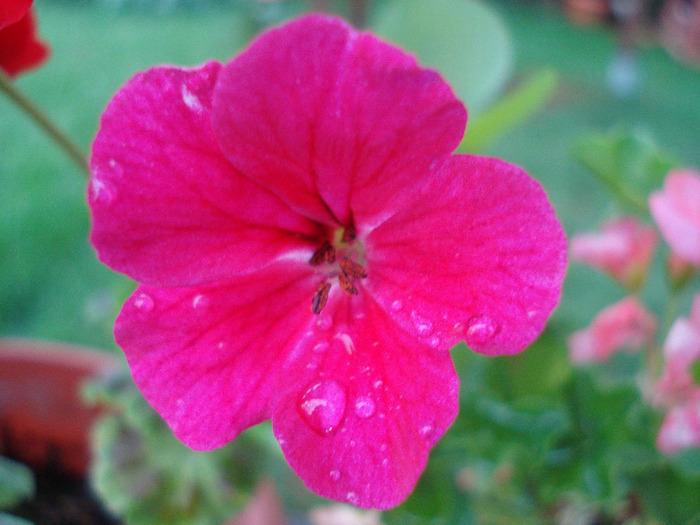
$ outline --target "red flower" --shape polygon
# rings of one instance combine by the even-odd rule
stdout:
[[[40,65],[48,56],[49,50],[45,43],[37,39],[34,17],[30,9],[31,1],[25,1],[9,0],[8,4],[4,4],[0,13],[0,68],[11,77]]]
[[[140,389],[181,440],[195,449],[212,449],[233,440],[242,430],[269,418],[287,461],[311,489],[322,495],[366,507],[392,508],[408,496],[425,466],[430,449],[453,421],[458,408],[458,382],[448,350],[463,339],[475,350],[493,355],[519,352],[539,334],[559,298],[565,265],[565,237],[540,185],[518,168],[497,159],[449,155],[462,138],[467,112],[437,73],[419,68],[412,57],[333,18],[312,15],[266,33],[226,66],[211,62],[194,69],[159,67],[133,77],[115,96],[104,113],[94,145],[89,199],[93,214],[92,240],[102,261],[142,282],[117,319],[115,333]]]

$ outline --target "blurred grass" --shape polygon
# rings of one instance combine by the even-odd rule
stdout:
[[[641,90],[627,100],[618,99],[605,89],[605,70],[615,50],[614,35],[606,28],[574,28],[559,14],[533,3],[496,0],[488,3],[502,15],[515,41],[517,74],[522,76],[545,67],[560,74],[560,91],[543,112],[493,146],[488,152],[523,166],[544,184],[569,234],[594,227],[610,210],[610,199],[601,187],[570,155],[572,144],[583,132],[628,126],[644,129],[683,164],[700,166],[700,107],[696,101],[700,88],[700,72],[673,61],[663,50],[650,44],[640,51]],[[98,264],[88,242],[89,218],[84,197],[86,183],[81,173],[7,99],[0,97],[0,334],[40,337],[113,348],[112,321],[133,283]],[[258,28],[260,19],[245,11],[208,10],[200,12],[176,12],[168,16],[121,14],[91,5],[36,1],[41,33],[53,48],[53,58],[42,68],[20,78],[16,84],[41,106],[87,151],[97,128],[100,113],[115,90],[135,72],[159,63],[195,65],[211,58],[225,60],[234,55]],[[563,301],[555,319],[561,335],[588,322],[597,310],[621,296],[623,292],[589,269],[571,267]]]

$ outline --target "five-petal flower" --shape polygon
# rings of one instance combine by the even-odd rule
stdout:
[[[182,441],[195,449],[210,449],[231,441],[243,430],[268,418],[288,462],[312,490],[322,495],[365,507],[390,508],[409,496],[431,449],[457,415],[458,380],[448,350],[462,339],[475,351],[493,355],[517,353],[538,336],[559,298],[566,260],[565,236],[540,185],[519,168],[497,159],[450,154],[462,139],[467,112],[438,73],[420,68],[412,57],[367,33],[355,31],[339,19],[315,15],[303,18],[261,35],[238,57],[223,66],[213,61],[195,69],[157,67],[133,77],[115,96],[106,109],[93,148],[89,199],[93,215],[92,241],[102,261],[141,283],[118,317],[114,332],[142,392]]]

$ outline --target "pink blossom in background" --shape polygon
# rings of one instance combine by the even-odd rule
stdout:
[[[0,22],[0,67],[8,76],[13,77],[39,66],[49,57],[49,47],[37,37],[36,30],[36,25],[33,12],[29,10],[17,21],[4,26]]]
[[[92,241],[102,262],[141,282],[116,320],[115,335],[141,391],[184,443],[200,451],[222,446],[247,428],[269,418],[288,463],[312,490],[321,495],[363,507],[390,508],[407,498],[426,464],[430,450],[454,420],[458,405],[458,382],[448,350],[462,339],[474,350],[491,355],[518,353],[537,337],[559,298],[566,260],[565,236],[540,185],[519,168],[494,158],[450,154],[463,136],[467,113],[443,79],[401,51],[332,17],[305,17],[260,35],[242,54],[223,66],[213,61],[196,68],[157,67],[135,76],[117,93],[104,112],[93,148],[89,197],[93,220]]]
[[[630,289],[637,289],[645,279],[658,239],[653,227],[645,225],[633,216],[624,216],[606,222],[598,233],[586,233],[575,235],[571,240],[571,255],[572,259],[608,273],[615,279]]]
[[[656,329],[656,319],[638,300],[635,296],[630,296],[603,309],[593,320],[589,326],[572,334],[568,341],[570,359],[573,363],[581,364],[607,361],[614,352],[624,349],[631,350],[637,350],[650,341]]]
[[[662,452],[666,454],[673,454],[687,448],[694,447],[700,447],[700,387],[695,389],[692,395],[685,402],[674,407],[667,413],[662,424],[657,437],[656,444],[657,448]]]
[[[681,400],[685,400],[696,387],[690,369],[691,365],[700,359],[700,291],[695,297],[689,318],[680,318],[675,321],[670,329],[663,346],[664,366],[662,374],[654,388],[654,397],[656,402],[662,404],[674,404]]]
[[[650,212],[671,250],[681,258],[694,265],[700,265],[700,173],[691,169],[679,169],[670,171],[664,182],[663,190],[652,193],[649,199]]]

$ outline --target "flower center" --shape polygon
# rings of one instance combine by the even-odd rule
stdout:
[[[333,236],[333,242],[326,240],[314,253],[309,262],[312,266],[317,267],[324,276],[322,281],[318,285],[312,297],[311,311],[315,314],[319,314],[325,306],[333,282],[337,281],[343,291],[349,295],[358,295],[358,289],[355,283],[355,279],[363,279],[367,277],[367,273],[362,265],[355,261],[365,259],[361,244],[355,241],[354,229],[350,227],[336,230]]]

